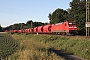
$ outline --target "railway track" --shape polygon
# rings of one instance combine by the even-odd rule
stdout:
[[[64,35],[52,34],[36,34],[39,35],[48,35],[55,36],[53,35],[58,36],[69,38],[81,39],[90,39],[90,35],[89,37],[87,37],[84,35]]]
[[[9,33],[7,32],[0,32],[1,33]]]

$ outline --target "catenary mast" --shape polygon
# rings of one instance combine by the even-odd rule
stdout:
[[[90,7],[89,9],[90,5],[89,7],[90,1],[90,0],[86,0],[86,36],[87,38],[90,34],[90,11],[89,13]]]

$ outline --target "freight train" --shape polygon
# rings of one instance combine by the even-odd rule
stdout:
[[[42,26],[38,26],[33,28],[29,28],[22,30],[5,30],[5,32],[16,33],[30,33],[37,34],[35,33],[40,34],[55,34],[66,35],[73,34],[74,35],[76,33],[77,29],[76,23],[75,22],[71,22],[65,21],[65,22],[53,24],[50,24]]]

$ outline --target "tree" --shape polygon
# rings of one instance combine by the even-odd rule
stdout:
[[[0,32],[2,32],[2,28],[0,24]]]
[[[50,21],[50,23],[55,23],[64,22],[67,18],[67,14],[69,13],[65,10],[59,8],[55,10],[52,14],[50,12],[48,17]]]
[[[70,5],[71,9],[69,9],[68,19],[72,21],[73,20],[75,20],[77,24],[78,30],[79,32],[84,33],[85,33],[85,28],[86,14],[86,0],[72,0],[72,2],[70,2]]]
[[[29,20],[26,22],[27,28],[29,28],[34,27],[32,25],[33,21],[31,20]]]
[[[19,24],[13,24],[15,25],[10,25],[12,30],[19,30],[20,28]]]
[[[24,29],[25,24],[23,23],[17,23],[19,24],[14,24],[9,26],[4,29],[6,30],[15,30]]]
[[[44,24],[46,23],[39,22],[33,22],[33,27],[40,26],[46,25]]]
[[[24,23],[19,23],[20,28],[18,29],[26,29],[23,27],[27,25]]]
[[[34,22],[31,20],[30,20],[25,23],[27,24],[23,23],[20,23],[11,25],[5,28],[5,30],[17,30],[22,29],[33,28],[37,26],[41,26],[46,24],[47,23],[38,22]],[[31,27],[31,25],[32,25],[32,26]]]
[[[45,23],[39,22],[34,22],[31,20],[30,20],[26,22],[27,27],[30,28],[32,27],[33,29],[33,27],[45,25]],[[31,27],[31,25],[32,25],[32,26]]]

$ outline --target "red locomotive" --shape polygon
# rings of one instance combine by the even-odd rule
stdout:
[[[65,22],[54,24],[50,24],[43,26],[39,26],[34,28],[30,28],[23,30],[9,30],[11,31],[5,30],[5,32],[9,32],[14,33],[16,32],[21,33],[38,33],[42,34],[40,33],[45,34],[51,34],[49,33],[54,34],[65,34],[63,35],[68,34],[75,34],[76,30],[77,32],[77,27],[75,22],[71,22],[65,21]]]
[[[64,22],[55,24],[54,23],[51,29],[51,33],[60,34],[65,34],[63,35],[68,34],[70,33],[71,34],[75,34],[75,33],[77,30],[76,23],[74,22],[69,22],[68,21]]]

